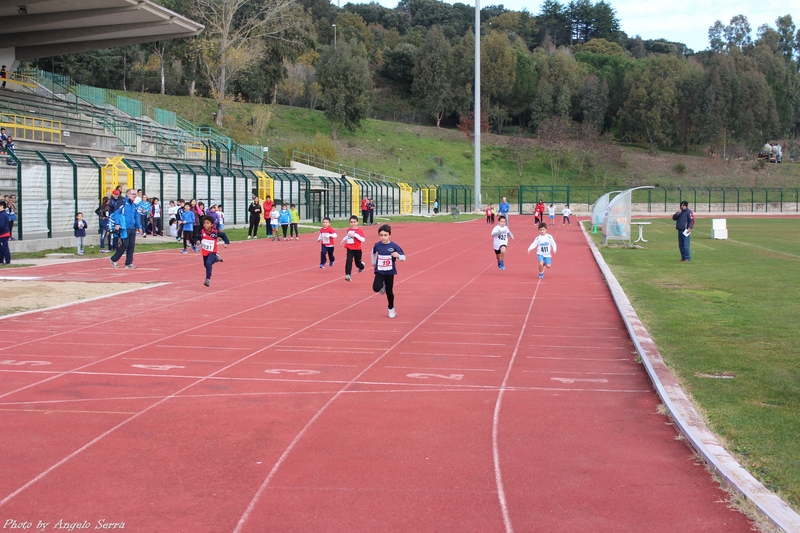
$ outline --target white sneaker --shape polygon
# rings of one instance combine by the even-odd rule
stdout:
[[[390,318],[394,318],[396,317],[396,313],[394,308],[390,308],[388,312],[388,317]]]

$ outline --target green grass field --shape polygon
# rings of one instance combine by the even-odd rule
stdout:
[[[644,229],[646,243],[643,248],[601,247],[601,252],[657,344],[666,362],[703,411],[710,428],[723,438],[728,449],[765,485],[782,496],[797,510],[800,506],[800,317],[800,219],[728,219],[729,240],[710,239],[711,219],[698,219],[691,237],[691,263],[681,263],[677,245],[677,232],[671,219],[651,219],[653,224]],[[599,233],[593,236],[599,245]]]

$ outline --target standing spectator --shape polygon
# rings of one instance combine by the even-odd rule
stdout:
[[[492,204],[489,204],[487,207],[485,212],[486,216],[486,224],[494,223],[494,209]]]
[[[10,241],[16,240],[13,236],[13,227],[17,217],[16,195],[12,194],[6,202],[9,219],[9,223]]]
[[[137,206],[137,211],[141,228],[140,232],[143,238],[146,238],[148,226],[148,220],[150,216],[151,209],[151,205],[148,199],[146,194],[139,195],[141,200]]]
[[[544,214],[545,207],[544,203],[541,198],[537,203],[534,209],[535,221],[535,225],[537,225],[544,222],[543,214]]]
[[[295,204],[291,204],[289,210],[291,214],[290,237],[294,235],[295,240],[299,240],[299,225],[300,217],[299,212]]]
[[[158,198],[153,198],[152,201],[151,213],[152,227],[152,236],[160,235],[159,236],[163,235],[163,218],[162,207]]]
[[[367,208],[369,220],[369,225],[374,225],[374,214],[376,205],[375,205],[374,201],[370,198],[368,201]]]
[[[258,238],[257,234],[262,214],[262,207],[260,203],[260,199],[254,195],[252,202],[248,208],[249,216],[249,226],[247,239]]]
[[[275,205],[270,195],[267,195],[262,205],[262,209],[265,222],[267,238],[273,237],[273,238],[278,236],[273,234],[273,229],[269,219],[271,213]]]
[[[8,243],[10,238],[9,219],[6,209],[7,205],[5,200],[0,200],[0,264],[10,264],[11,260],[10,248]]]
[[[100,253],[107,253],[111,245],[111,234],[109,230],[109,197],[103,197],[100,207],[95,212],[99,218],[101,238],[100,245]],[[106,246],[106,240],[108,240],[108,246]]]
[[[15,148],[15,144],[13,140],[12,136],[8,136],[5,145],[5,149],[6,153],[10,154],[14,154]],[[17,164],[13,157],[9,157],[7,160],[7,165],[12,166],[16,166]]]
[[[438,214],[439,210],[439,205],[438,198],[435,198],[433,206],[434,214]]]
[[[2,88],[6,88],[7,70],[7,69],[6,65],[2,65],[0,69],[0,79],[2,79]]]
[[[510,205],[508,202],[506,197],[504,195],[501,202],[498,207],[498,212],[499,216],[502,216],[506,218],[506,226],[510,226],[509,214],[510,212]]]
[[[76,219],[74,223],[74,235],[77,241],[77,255],[84,255],[84,246],[86,235],[86,230],[89,224],[83,219],[83,215],[80,211],[76,216]]]
[[[137,213],[137,204],[141,202],[134,189],[128,189],[126,192],[126,198],[121,208],[120,208],[113,213],[120,213],[115,219],[115,229],[119,230],[121,243],[117,250],[110,258],[110,262],[114,268],[118,268],[117,261],[126,253],[125,268],[132,269],[137,268],[133,263],[135,245],[136,231],[141,229],[141,225]],[[125,238],[122,232],[123,226],[125,230]]]
[[[676,229],[678,232],[678,242],[681,255],[681,262],[688,262],[691,260],[690,251],[690,236],[694,223],[694,217],[692,212],[688,207],[688,201],[682,201],[680,204],[680,211],[676,212],[672,217],[676,222]]]
[[[5,144],[7,141],[8,136],[7,136],[5,128],[0,128],[0,152],[5,152]]]
[[[288,240],[287,235],[288,230],[291,223],[292,216],[287,204],[283,203],[279,212],[279,222],[283,236],[283,240],[286,241]],[[278,240],[280,240],[280,236],[278,236]]]
[[[367,226],[368,220],[368,205],[369,201],[367,197],[368,196],[364,196],[361,201],[362,220],[362,224]]]

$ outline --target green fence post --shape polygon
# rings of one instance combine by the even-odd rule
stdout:
[[[79,210],[78,205],[78,183],[77,166],[75,162],[71,159],[67,153],[63,153],[64,158],[72,165],[73,169],[73,194],[74,208],[74,212],[73,216],[77,219],[77,214]]]
[[[17,239],[21,241],[23,240],[23,218],[21,213],[22,205],[22,162],[13,152],[9,151],[8,156],[13,159],[16,164],[17,170],[17,201],[15,206],[17,218],[16,225],[18,234]]]

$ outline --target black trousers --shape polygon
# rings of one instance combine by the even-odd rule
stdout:
[[[356,267],[360,269],[364,269],[365,265],[362,261],[362,250],[355,250],[347,249],[347,255],[345,265],[345,271],[346,275],[351,275],[352,271],[352,262],[355,261]]]
[[[373,291],[378,293],[384,285],[385,287],[389,310],[394,308],[394,295],[393,290],[394,274],[387,275],[378,273],[375,273],[373,284]]]

